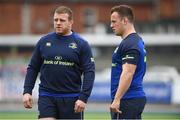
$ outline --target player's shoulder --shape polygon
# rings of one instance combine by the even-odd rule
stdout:
[[[136,33],[132,33],[130,34],[125,38],[127,42],[132,42],[130,43],[134,42],[138,42],[139,39],[140,41],[141,37]]]
[[[55,36],[55,32],[51,32],[49,33],[48,33],[44,35],[41,35],[43,36],[39,39],[38,43],[42,43],[48,41],[46,40],[50,40],[54,37],[52,36]]]
[[[128,46],[133,46],[139,44],[139,42],[143,42],[141,37],[136,33],[132,33],[126,37],[123,41],[123,45],[124,44]]]
[[[73,32],[73,35],[75,39],[75,41],[81,44],[88,44],[88,41],[84,39],[81,35],[75,32]]]
[[[142,38],[136,33],[132,33],[130,34],[122,41],[121,45],[120,45],[123,50],[137,49],[138,50],[141,43],[143,43]]]
[[[55,36],[55,32],[51,32],[49,33],[48,33],[42,36],[41,39],[44,39],[42,40],[50,38],[54,36]]]

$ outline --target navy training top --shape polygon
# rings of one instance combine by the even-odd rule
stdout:
[[[142,38],[136,33],[132,33],[129,35],[124,39],[122,41],[118,47],[115,50],[112,57],[112,61],[111,76],[111,98],[114,99],[119,83],[119,81],[122,71],[122,65],[125,63],[133,64],[137,66],[131,84],[129,88],[126,92],[122,98],[123,99],[135,98],[144,97],[145,95],[142,84],[143,80],[143,77],[146,71],[146,52]]]
[[[59,35],[53,32],[44,36],[38,41],[27,69],[27,73],[25,78],[24,89],[23,94],[27,93],[32,94],[32,90],[34,86],[38,73],[40,72],[40,76],[39,93],[40,96],[44,96],[65,97],[75,97],[79,96],[79,99],[87,103],[87,100],[90,95],[93,86],[95,75],[95,67],[94,60],[89,44],[75,32],[72,32],[72,34],[67,36],[63,36]],[[82,73],[83,75],[83,81],[82,78]]]

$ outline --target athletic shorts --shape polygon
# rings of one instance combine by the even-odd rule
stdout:
[[[75,113],[74,110],[75,103],[78,98],[79,97],[57,97],[43,96],[39,96],[38,102],[39,118],[43,118],[52,117],[58,119],[83,119],[83,113]]]
[[[122,110],[122,114],[111,112],[111,118],[114,119],[141,119],[141,115],[144,109],[146,102],[146,97],[143,97],[139,98],[127,99],[121,100],[120,107],[121,112]]]

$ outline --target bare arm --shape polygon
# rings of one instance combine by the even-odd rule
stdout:
[[[120,101],[123,96],[126,92],[130,86],[132,81],[133,77],[134,74],[136,69],[136,65],[132,64],[125,63],[124,65],[123,63],[123,69],[122,73],[120,77],[118,88],[113,102],[112,103],[110,107],[110,110],[113,112],[117,112],[121,113],[121,111],[119,111]]]

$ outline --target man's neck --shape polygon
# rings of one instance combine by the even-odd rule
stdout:
[[[61,34],[63,33],[55,33],[62,36],[68,36],[72,34],[72,31],[69,31],[66,33]]]
[[[68,36],[72,34],[72,31],[70,31],[66,34],[62,36]]]
[[[129,34],[134,33],[136,33],[135,29],[133,25],[129,25],[126,27],[126,31],[125,29],[123,36],[122,34],[122,39],[126,38]]]

